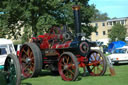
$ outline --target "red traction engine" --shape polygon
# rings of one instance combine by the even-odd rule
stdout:
[[[90,48],[91,42],[89,42],[83,38],[83,34],[81,33],[80,24],[80,13],[79,11],[80,7],[78,6],[73,6],[74,13],[75,17],[75,29],[76,33],[75,37],[72,37],[72,34],[66,31],[60,29],[56,27],[51,28],[49,32],[50,33],[46,33],[43,35],[39,35],[38,37],[34,37],[32,38],[32,42],[28,43],[25,43],[20,50],[19,62],[20,62],[21,67],[21,71],[24,77],[29,77],[38,76],[42,69],[47,69],[52,71],[53,72],[59,72],[63,80],[68,81],[72,81],[77,79],[79,72],[79,66],[80,68],[81,66],[86,74],[86,68],[90,75],[95,76],[105,75],[104,74],[105,72],[107,67],[106,60],[103,54],[98,50],[91,50]]]

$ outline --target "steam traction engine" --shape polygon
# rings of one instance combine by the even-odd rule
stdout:
[[[73,6],[74,13],[75,19],[75,29],[76,33],[75,37],[71,37],[71,33],[56,27],[52,27],[49,31],[49,33],[45,33],[44,35],[40,35],[37,37],[33,37],[31,43],[25,43],[22,47],[20,51],[19,61],[21,66],[21,71],[24,77],[29,77],[38,76],[39,72],[40,74],[41,69],[48,69],[52,71],[53,72],[59,72],[63,80],[68,81],[72,81],[76,79],[79,73],[79,67],[80,67],[84,68],[84,72],[86,67],[90,75],[95,76],[99,76],[104,74],[106,70],[107,66],[106,65],[106,60],[104,56],[100,51],[96,50],[90,50],[90,43],[92,43],[84,39],[81,39],[83,35],[81,32],[80,25],[80,11],[79,13],[80,7],[78,6]]]

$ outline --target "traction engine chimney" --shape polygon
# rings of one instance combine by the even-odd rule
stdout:
[[[75,21],[74,25],[75,23],[75,29],[76,35],[80,35],[78,34],[81,33],[81,26],[80,13],[80,6],[76,5],[72,7],[73,9]]]

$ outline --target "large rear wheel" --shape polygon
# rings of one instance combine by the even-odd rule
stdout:
[[[91,50],[88,56],[87,56],[88,58],[88,62],[87,69],[90,75],[95,76],[100,76],[104,75],[105,71],[106,73],[107,66],[107,62],[105,57],[101,51],[97,50]]]
[[[23,45],[20,51],[19,61],[20,61],[21,66],[21,70],[24,77],[31,77],[38,76],[38,75],[40,72],[42,68],[42,54],[38,46],[34,43],[27,43]]]
[[[77,59],[72,53],[68,52],[64,52],[61,56],[59,62],[58,63],[58,67],[59,73],[61,76],[63,80],[68,81],[72,81],[76,80],[77,76],[78,78],[79,71]]]
[[[18,57],[13,54],[9,54],[6,59],[5,62],[4,69],[5,73],[5,77],[6,83],[8,85],[20,85],[21,79],[21,71],[19,62],[17,58]]]

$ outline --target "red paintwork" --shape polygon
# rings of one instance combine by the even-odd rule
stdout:
[[[58,49],[65,48],[69,48],[70,45],[72,41],[66,41],[65,43],[61,43],[63,44],[58,43],[52,44],[54,45],[50,48],[54,49]]]
[[[78,55],[80,57],[77,57],[77,61],[79,62],[79,67],[85,67],[86,66],[85,63],[86,62],[88,61],[87,57],[82,56]]]
[[[17,51],[17,56],[19,56],[19,52],[21,51]]]
[[[37,38],[33,37],[31,38],[34,40],[38,40],[36,39],[40,40],[44,40],[43,41],[40,45],[40,49],[58,49],[65,48],[69,48],[70,45],[72,41],[69,41],[63,42],[63,35],[61,34],[49,34],[47,33],[43,35],[39,35]],[[61,41],[63,43],[57,43],[57,41]],[[50,41],[51,39],[51,43]]]

